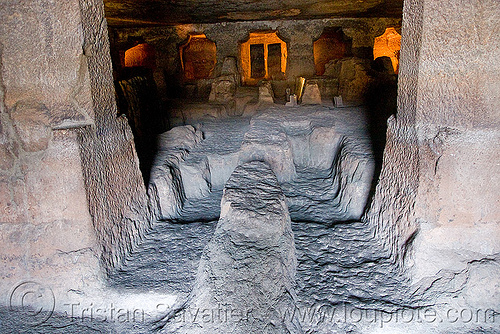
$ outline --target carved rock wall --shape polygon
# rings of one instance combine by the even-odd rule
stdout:
[[[196,129],[191,126],[177,127],[160,136],[160,149],[153,167],[149,187],[149,194],[157,219],[184,221],[206,221],[219,219],[219,204],[224,186],[235,168],[243,163],[253,161],[264,161],[270,165],[284,192],[292,219],[328,223],[359,219],[364,212],[372,182],[374,163],[366,127],[363,123],[364,115],[362,110],[345,108],[341,111],[321,106],[305,106],[289,109],[282,107],[272,107],[250,118],[237,118],[205,122]]]
[[[332,19],[301,21],[286,20],[274,21],[254,21],[208,24],[198,24],[180,25],[173,27],[154,27],[128,28],[110,27],[110,39],[112,47],[114,63],[119,64],[119,58],[118,51],[125,49],[129,37],[143,36],[147,42],[155,47],[157,59],[157,67],[155,78],[161,93],[165,96],[175,97],[179,95],[181,71],[178,46],[188,38],[189,34],[194,32],[203,33],[217,45],[217,66],[212,76],[216,77],[220,73],[225,57],[234,57],[239,58],[238,43],[247,39],[250,31],[261,30],[278,30],[279,35],[287,42],[288,56],[286,79],[293,91],[295,76],[313,76],[315,72],[313,49],[313,43],[322,33],[324,28],[333,27],[341,27],[346,35],[352,39],[352,46],[353,56],[362,58],[371,59],[372,55],[372,49],[375,37],[381,35],[388,26],[401,26],[401,20],[394,18],[369,18],[349,19],[339,18]]]
[[[405,2],[401,63],[399,77],[398,116],[389,122],[386,150],[384,154],[384,164],[374,200],[366,220],[376,225],[379,235],[392,252],[393,260],[409,274],[420,298],[471,308],[488,307],[497,310],[499,305],[493,296],[499,296],[497,281],[500,226],[498,182],[499,127],[498,104],[500,92],[496,83],[500,72],[498,38],[492,38],[498,27],[491,24],[498,21],[499,6],[496,1],[486,1],[479,4],[456,0],[445,1],[415,0]]]
[[[146,193],[140,173],[130,130],[124,119],[117,120],[106,27],[102,1],[80,1],[54,2],[41,0],[28,2],[10,2],[1,6],[0,41],[0,102],[1,164],[0,168],[2,208],[0,219],[2,268],[0,290],[7,295],[21,280],[33,280],[49,285],[57,296],[57,308],[74,293],[92,292],[101,286],[103,270],[112,270],[133,247],[148,224]]]

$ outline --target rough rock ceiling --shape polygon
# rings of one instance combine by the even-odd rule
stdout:
[[[258,0],[104,0],[107,20],[109,25],[120,26],[169,25],[188,23],[206,23],[259,20],[296,19],[306,19],[344,17],[401,17],[402,13],[403,0],[272,0],[268,1]]]

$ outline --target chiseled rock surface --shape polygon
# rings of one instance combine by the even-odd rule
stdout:
[[[197,126],[197,130],[190,126],[172,129],[160,137],[160,149],[152,170],[149,191],[152,206],[160,220],[198,221],[209,221],[218,219],[220,214],[219,202],[222,195],[222,190],[229,177],[238,165],[253,160],[265,161],[273,170],[285,195],[292,220],[311,221],[323,223],[359,220],[364,211],[371,186],[374,166],[369,136],[364,121],[363,109],[350,108],[336,109],[320,106],[303,106],[298,108],[271,107],[250,118],[229,118],[215,122],[207,120]],[[182,138],[187,130],[193,137],[188,146],[181,148],[174,143],[177,137]]]
[[[212,0],[201,1],[190,0],[181,2],[163,1],[158,1],[153,4],[148,2],[105,0],[107,18],[110,25],[128,25],[137,26],[137,22],[144,21],[146,16],[148,21],[155,22],[159,25],[169,25],[181,23],[242,21],[253,21],[291,17],[298,20],[317,18],[349,16],[354,12],[356,16],[368,16],[379,15],[383,17],[401,17],[402,0],[375,0],[363,2],[354,2],[346,0],[339,0],[333,3],[327,0],[296,0],[292,2],[244,0],[234,0],[228,3]]]
[[[217,222],[196,222],[175,224],[168,222],[156,222],[147,233],[140,244],[125,261],[121,269],[114,272],[109,276],[110,285],[119,292],[134,292],[147,293],[152,291],[156,293],[171,294],[184,298],[191,292],[194,284],[196,273],[203,250],[210,240],[214,232]]]
[[[182,207],[186,197],[184,187],[181,176],[180,163],[189,152],[201,139],[202,134],[192,126],[188,125],[175,128],[159,136],[158,145],[158,152],[154,163],[155,167],[151,171],[148,193],[152,201],[151,206],[156,216],[165,219],[175,218]]]
[[[368,224],[359,222],[337,224],[333,226],[315,223],[292,222],[292,228],[294,233],[298,264],[297,277],[297,308],[294,313],[290,311],[286,315],[299,318],[304,330],[309,333],[371,333],[369,319],[362,318],[358,321],[351,321],[358,317],[360,309],[370,311],[373,319],[373,312],[392,312],[409,305],[408,282],[404,274],[398,271],[391,261],[388,253],[373,235],[373,231]]]
[[[27,279],[50,286],[60,308],[62,304],[72,301],[74,295],[96,295],[103,286],[103,274],[116,268],[135,245],[149,225],[146,190],[138,165],[132,134],[126,120],[117,116],[110,53],[102,1],[92,0],[81,2],[75,0],[53,3],[35,0],[28,2],[3,2],[0,8],[1,51],[0,100],[0,210],[0,304],[8,303],[8,295],[17,284]],[[16,332],[4,330],[0,329],[1,333]]]
[[[204,249],[193,290],[188,299],[183,305],[169,315],[164,331],[173,333],[303,333],[297,320],[288,322],[282,318],[283,310],[295,308],[295,295],[294,290],[296,265],[295,248],[290,219],[284,197],[274,174],[266,163],[255,161],[240,165],[231,176],[225,187],[221,205],[221,216],[212,239]],[[199,312],[204,313],[197,317],[191,317]]]

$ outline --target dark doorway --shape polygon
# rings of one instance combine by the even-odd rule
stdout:
[[[281,60],[282,56],[281,49],[281,44],[277,43],[273,44],[269,44],[268,47],[268,72],[272,79],[281,73]]]
[[[266,72],[265,69],[264,48],[264,44],[254,44],[250,46],[251,69],[251,77],[254,78],[261,78],[265,77]]]

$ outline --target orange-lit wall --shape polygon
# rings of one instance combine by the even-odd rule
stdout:
[[[124,63],[125,67],[144,67],[154,69],[156,66],[155,52],[155,48],[146,43],[143,43],[125,51]]]
[[[216,43],[217,63],[210,77],[218,75],[217,70],[222,68],[225,57],[234,57],[238,59],[238,69],[242,77],[245,70],[247,78],[251,74],[249,67],[249,49],[246,50],[247,65],[242,66],[241,57],[241,43],[248,41],[250,32],[272,32],[277,31],[281,40],[286,42],[286,51],[284,48],[282,65],[286,75],[285,79],[292,88],[295,83],[295,78],[300,76],[307,77],[314,76],[316,72],[313,53],[313,44],[321,35],[325,29],[341,29],[350,43],[347,56],[369,58],[373,57],[373,45],[375,37],[382,35],[387,27],[401,27],[401,19],[391,18],[372,18],[346,19],[296,20],[264,21],[232,22],[211,24],[188,24],[176,26],[132,28],[121,28],[111,27],[110,34],[115,65],[120,65],[120,56],[118,50],[125,50],[129,48],[131,40],[145,35],[147,43],[155,47],[157,68],[154,73],[157,86],[162,95],[174,98],[179,95],[186,80],[181,63],[179,46],[185,43],[191,34],[205,34],[208,39]]]
[[[386,29],[383,35],[376,37],[374,42],[373,53],[374,59],[385,56],[390,57],[392,62],[395,73],[398,73],[399,65],[399,53],[401,46],[401,36],[395,29],[391,27]]]
[[[242,79],[244,84],[251,85],[257,84],[263,78],[251,78],[251,67],[250,46],[254,44],[264,44],[264,51],[265,75],[264,79],[271,79],[268,67],[268,44],[281,44],[281,70],[283,74],[286,74],[287,58],[287,47],[285,42],[279,38],[276,31],[260,31],[258,32],[250,32],[248,40],[240,44],[240,57],[242,72]]]
[[[316,75],[323,75],[325,71],[325,65],[331,60],[336,59],[340,59],[344,57],[347,49],[347,44],[343,41],[341,32],[325,32],[313,43],[314,61],[315,65]]]

